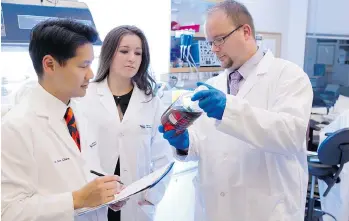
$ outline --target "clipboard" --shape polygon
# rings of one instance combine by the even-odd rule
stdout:
[[[76,216],[80,216],[107,206],[124,200],[132,196],[151,188],[155,187],[163,178],[167,176],[172,169],[175,162],[172,162],[167,165],[142,178],[133,183],[129,185],[124,189],[117,195],[115,195],[115,199],[114,200],[96,207],[90,208],[82,208],[74,211],[75,215]]]

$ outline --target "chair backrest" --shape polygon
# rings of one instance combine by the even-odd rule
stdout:
[[[349,160],[349,128],[344,128],[330,134],[320,145],[318,149],[318,156],[321,163],[328,165],[342,165],[348,162]]]
[[[331,94],[336,97],[337,100],[339,95],[340,89],[340,85],[334,84],[327,84],[327,85],[324,91],[325,94]]]

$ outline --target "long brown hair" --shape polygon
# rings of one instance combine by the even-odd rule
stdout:
[[[146,38],[143,32],[138,28],[134,26],[124,25],[123,26],[119,26],[111,30],[104,39],[100,54],[98,70],[97,71],[95,82],[100,82],[106,79],[109,75],[110,69],[115,52],[119,46],[121,41],[122,37],[126,35],[134,35],[138,36],[141,40],[142,44],[142,60],[138,71],[136,75],[131,79],[137,86],[141,90],[147,95],[151,95],[154,96],[154,91],[153,87],[156,83],[150,74],[149,68],[150,60],[149,46]]]

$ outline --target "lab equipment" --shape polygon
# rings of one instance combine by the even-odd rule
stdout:
[[[175,130],[176,134],[180,134],[191,125],[192,125],[195,120],[200,117],[203,111],[199,106],[198,102],[192,100],[192,96],[196,93],[203,90],[207,90],[207,87],[199,85],[194,91],[189,91],[182,94],[171,104],[163,114],[161,118],[161,122],[164,127],[164,131]]]
[[[226,95],[221,91],[211,86],[201,82],[197,82],[197,86],[204,86],[208,88],[208,90],[205,90],[199,91],[193,95],[192,100],[193,101],[199,101],[199,107],[203,109],[207,114],[208,117],[215,118],[218,120],[221,120],[223,115],[226,104]]]
[[[315,179],[323,180],[327,185],[327,187],[322,197],[326,197],[331,189],[340,181],[339,175],[340,175],[344,166],[349,160],[349,128],[344,128],[332,133],[327,134],[328,137],[321,143],[318,149],[318,155],[308,156],[308,170],[311,177],[311,188],[310,197],[308,202],[307,219],[305,220],[311,221],[315,219],[318,219],[326,214],[330,216],[335,220],[337,220],[333,215],[326,212],[327,211],[315,210],[314,205],[315,201],[314,197]]]
[[[193,39],[193,33],[189,31],[184,31],[180,36],[180,58],[189,65],[190,68],[194,68],[197,73],[198,69],[196,67],[195,63],[191,54],[190,51]]]
[[[161,122],[164,127],[164,131],[175,130],[177,134],[181,134],[187,128],[192,125],[195,120],[201,116],[202,111],[196,102],[191,101],[191,98],[194,92],[186,92],[181,95],[175,102],[171,104],[163,114],[161,118]]]
[[[1,41],[1,45],[12,45],[29,44],[30,36],[30,32],[33,27],[40,22],[49,19],[66,18],[70,18],[85,24],[95,27],[95,24],[91,12],[85,3],[81,2],[58,1],[56,5],[50,5],[40,4],[40,1],[26,1],[26,4],[20,3],[12,3],[15,1],[7,0],[3,0],[1,3],[2,13],[3,19],[1,19],[2,32]],[[98,39],[95,44],[100,46],[102,43],[100,39]]]
[[[200,40],[196,41],[191,45],[191,51],[190,51],[193,58],[194,62],[197,66],[204,67],[206,66],[211,67],[219,67],[221,63],[220,62],[217,56],[212,52],[210,44],[206,41]]]
[[[5,0],[1,0],[1,25],[2,29],[1,42],[1,59],[7,61],[2,63],[0,71],[2,74],[2,81],[1,88],[2,92],[1,97],[2,114],[4,114],[14,106],[22,95],[22,92],[18,93],[29,80],[37,81],[37,76],[34,69],[28,52],[28,48],[30,37],[30,31],[36,24],[46,19],[53,18],[70,18],[92,26],[96,28],[91,11],[85,3],[76,1],[57,1],[56,4],[52,4],[47,1],[42,2],[34,0],[21,1]],[[94,45],[95,58],[98,58],[98,52],[102,43],[99,38]],[[22,90],[25,92],[30,90]]]
[[[171,39],[171,43],[172,47],[171,50],[171,62],[174,64],[171,66],[175,67],[180,66],[178,60],[177,62],[177,57],[180,59],[186,64],[192,69],[195,69],[196,72],[198,72],[197,67],[203,67],[207,66],[211,67],[215,66],[218,67],[220,66],[220,62],[216,55],[211,51],[211,47],[207,41],[203,40],[194,40],[194,32],[185,30],[186,31],[180,30],[175,32],[175,36]],[[179,48],[179,53],[178,51]]]

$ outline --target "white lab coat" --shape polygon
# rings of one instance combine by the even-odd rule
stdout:
[[[160,118],[164,110],[161,101],[157,96],[153,98],[146,96],[135,84],[128,107],[121,123],[115,101],[105,79],[102,83],[90,83],[86,96],[81,101],[86,116],[95,127],[100,129],[97,133],[97,141],[100,145],[99,153],[100,153],[102,168],[109,174],[114,174],[115,166],[120,155],[120,174],[122,182],[128,185],[132,183],[153,171],[169,163],[173,159],[172,151],[168,143],[157,130],[160,123]],[[122,209],[121,214],[121,220],[126,221],[144,221],[153,219],[155,210],[155,206],[139,206],[138,201],[146,200],[156,205],[162,198],[169,180],[169,176],[165,180],[146,192],[130,198]]]
[[[2,174],[1,186],[2,190],[1,201],[2,221],[22,221],[26,220],[45,221],[107,221],[107,209],[103,208],[79,217],[74,217],[74,212],[72,192],[81,188],[95,177],[89,173],[90,169],[100,170],[97,146],[93,131],[91,134],[88,123],[72,100],[70,105],[73,109],[81,139],[81,154],[70,135],[67,127],[63,118],[66,107],[62,102],[55,98],[38,85],[31,93],[11,110],[3,119],[1,131],[2,135],[2,161],[1,168]]]
[[[323,194],[327,188],[327,184],[323,181],[319,180],[319,189],[321,201],[322,210],[327,212],[335,216],[338,221],[349,221],[349,163],[346,163],[340,175],[341,182],[333,186],[327,196],[323,198]],[[325,127],[323,129],[320,133],[320,143],[326,139],[325,133],[334,132],[341,129],[349,127],[349,110],[346,110],[338,116],[335,120]],[[327,215],[323,217],[323,221],[332,221],[333,219]]]
[[[308,76],[297,66],[290,62],[275,58],[269,50],[258,65],[249,75],[236,96],[227,95],[226,107],[221,122],[203,115],[189,128],[190,144],[189,152],[186,158],[177,157],[186,161],[199,160],[199,172],[193,183],[197,191],[196,213],[195,220],[200,221],[206,220],[213,221],[300,221],[304,219],[305,203],[308,177],[305,138],[308,123],[310,116],[313,94]],[[207,83],[227,94],[227,71],[223,73],[213,78],[209,79]]]

